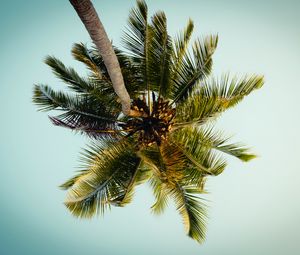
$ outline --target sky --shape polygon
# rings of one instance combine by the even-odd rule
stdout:
[[[43,61],[47,55],[54,55],[83,75],[88,71],[72,59],[70,52],[72,45],[77,42],[90,43],[89,36],[68,1],[55,0],[49,1],[25,1],[18,0],[1,2],[0,15],[0,71],[0,114],[1,118],[0,147],[0,254],[18,255],[53,254],[61,255],[98,254],[120,255],[155,254],[266,255],[299,254],[300,201],[299,136],[300,125],[299,108],[300,24],[300,2],[291,0],[239,1],[232,0],[224,1],[180,0],[147,1],[151,14],[160,9],[166,12],[170,34],[174,35],[185,26],[189,17],[195,23],[194,38],[212,33],[219,33],[219,45],[214,57],[214,74],[218,76],[228,72],[241,76],[252,73],[265,75],[265,86],[248,97],[234,109],[227,112],[218,120],[217,127],[234,137],[234,141],[241,141],[250,146],[260,157],[247,164],[228,157],[228,167],[222,175],[208,179],[207,186],[209,193],[205,198],[209,200],[209,214],[207,238],[204,244],[200,245],[185,235],[181,219],[172,203],[163,215],[158,216],[151,214],[150,207],[154,200],[149,186],[145,185],[137,188],[133,203],[124,208],[114,208],[103,216],[88,220],[80,220],[72,217],[63,204],[65,193],[57,187],[75,173],[80,152],[89,139],[51,125],[46,113],[37,112],[37,108],[31,103],[33,84],[44,83],[58,89],[64,84],[57,80]],[[132,0],[94,1],[94,4],[109,35],[115,44],[121,47],[120,38],[125,28],[128,12],[136,3]]]

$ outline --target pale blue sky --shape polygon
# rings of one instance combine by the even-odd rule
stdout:
[[[170,33],[174,34],[185,25],[189,17],[193,19],[195,24],[194,37],[212,33],[219,33],[219,46],[214,58],[214,71],[217,76],[228,71],[242,75],[248,73],[264,74],[266,78],[265,87],[250,96],[234,109],[223,115],[216,126],[230,134],[235,134],[235,141],[242,141],[251,146],[261,157],[247,165],[230,158],[227,170],[220,176],[208,180],[210,215],[206,241],[202,246],[185,236],[180,218],[172,205],[163,216],[153,216],[149,209],[153,201],[151,190],[146,186],[137,188],[134,202],[126,208],[114,208],[103,217],[87,220],[74,219],[62,204],[65,193],[56,187],[73,174],[76,169],[80,150],[87,143],[87,139],[51,125],[45,113],[39,113],[31,102],[33,83],[46,83],[54,87],[62,85],[42,61],[50,53],[85,74],[86,70],[71,58],[70,49],[74,42],[90,42],[88,35],[67,0],[37,1],[18,1],[1,2],[0,15],[0,47],[1,51],[0,66],[0,114],[1,118],[0,147],[1,176],[0,181],[0,254],[18,255],[53,254],[61,255],[78,254],[104,254],[114,255],[153,254],[266,255],[299,254],[300,201],[299,134],[300,126],[299,111],[300,21],[300,1],[212,1],[180,0],[148,1],[150,12],[160,9],[167,13]],[[108,33],[118,46],[129,10],[136,2],[132,0],[107,1],[93,0]]]

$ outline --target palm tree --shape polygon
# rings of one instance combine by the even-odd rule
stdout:
[[[185,28],[173,40],[168,33],[166,15],[162,12],[157,12],[149,20],[146,2],[139,0],[136,7],[131,10],[128,21],[128,27],[123,37],[124,51],[114,47],[121,69],[126,87],[132,101],[131,109],[142,113],[138,118],[122,114],[122,105],[112,86],[112,82],[102,57],[95,47],[89,48],[82,43],[73,45],[72,54],[75,59],[85,64],[89,70],[88,78],[82,78],[73,68],[68,68],[59,60],[51,55],[46,58],[46,62],[52,69],[56,76],[64,81],[73,93],[62,91],[55,91],[46,85],[38,84],[34,87],[33,101],[43,111],[58,110],[63,112],[57,116],[50,118],[53,124],[85,134],[91,138],[91,144],[82,153],[82,169],[73,177],[60,186],[68,191],[65,204],[75,217],[91,217],[104,211],[112,206],[123,206],[131,202],[135,186],[148,181],[153,189],[156,201],[151,208],[154,213],[162,213],[170,199],[174,201],[178,210],[182,217],[188,235],[199,242],[205,239],[206,206],[203,196],[205,192],[204,186],[207,176],[218,176],[226,168],[226,163],[221,154],[227,154],[247,162],[256,157],[241,143],[231,143],[227,137],[213,127],[213,121],[226,110],[234,106],[252,91],[263,86],[263,77],[255,75],[239,78],[226,75],[220,78],[211,77],[212,56],[217,47],[218,35],[211,35],[194,41],[190,51],[188,47],[193,29],[193,23],[190,19]]]

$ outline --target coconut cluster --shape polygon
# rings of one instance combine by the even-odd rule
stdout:
[[[141,112],[142,117],[134,118],[128,120],[126,124],[124,124],[123,128],[128,131],[128,136],[138,133],[138,147],[143,147],[150,146],[155,143],[160,146],[162,141],[167,138],[167,133],[171,130],[176,111],[175,112],[175,108],[172,108],[168,101],[164,100],[159,96],[156,101],[154,95],[153,97],[151,113],[144,96],[143,99],[137,99],[133,101],[132,108],[133,110]]]

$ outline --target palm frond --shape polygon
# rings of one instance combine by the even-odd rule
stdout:
[[[163,161],[161,153],[158,147],[154,147],[152,146],[145,149],[141,150],[140,149],[137,153],[138,155],[142,160],[145,166],[151,169],[156,176],[158,176],[165,175],[166,169],[167,171],[166,166]]]
[[[73,103],[72,97],[63,92],[56,92],[46,85],[36,84],[35,86],[34,84],[33,97],[33,103],[35,103],[40,111],[48,111],[60,108],[61,109],[65,109],[69,107],[67,106],[73,105],[74,101]]]
[[[218,116],[218,114],[229,108],[234,106],[253,91],[262,87],[263,83],[264,83],[263,76],[253,75],[239,79],[235,77],[230,79],[229,75],[225,75],[220,79],[213,78],[203,81],[200,88],[191,95],[188,99],[177,106],[177,116],[175,127],[197,124],[202,124],[208,121],[212,117]]]
[[[166,189],[167,185],[167,184],[158,178],[157,176],[153,175],[151,179],[150,180],[150,184],[152,188],[155,198],[155,202],[151,207],[153,213],[156,214],[160,214],[164,211],[168,204],[168,190]]]
[[[259,75],[248,75],[241,78],[233,77],[231,79],[229,75],[223,75],[220,79],[212,78],[204,81],[199,90],[199,93],[203,94],[205,97],[209,98],[213,97],[222,102],[224,108],[228,108],[234,106],[241,101],[244,97],[248,95],[253,91],[262,87],[264,83],[264,77]]]
[[[230,137],[225,137],[221,131],[217,132],[211,127],[201,128],[190,127],[186,127],[186,128],[176,131],[176,136],[180,137],[181,141],[187,141],[192,144],[199,147],[200,152],[202,147],[210,149],[214,149],[232,156],[236,157],[245,162],[255,158],[257,156],[251,153],[249,148],[248,148],[242,144],[238,143],[229,143]]]
[[[154,213],[159,214],[163,212],[168,203],[169,197],[173,198],[177,207],[177,208],[183,219],[188,235],[201,243],[204,239],[205,233],[205,223],[206,217],[205,206],[201,200],[193,194],[199,194],[204,193],[203,187],[204,183],[204,178],[202,178],[201,184],[195,185],[195,183],[191,182],[191,177],[189,172],[183,177],[183,173],[186,167],[182,168],[182,165],[185,164],[185,160],[173,154],[176,149],[176,147],[170,145],[162,149],[159,156],[156,155],[148,156],[147,161],[152,163],[148,165],[156,165],[153,163],[159,159],[164,161],[160,163],[164,165],[165,172],[167,172],[166,178],[162,178],[163,175],[153,175],[150,181],[156,200],[151,208]],[[170,177],[173,172],[173,178]],[[176,168],[180,166],[180,170]],[[173,163],[171,160],[175,159]],[[181,156],[183,155],[179,152]]]
[[[57,92],[46,85],[39,84],[34,86],[34,90],[33,101],[39,108],[39,110],[44,111],[56,110],[69,111],[87,116],[109,121],[114,122],[119,113],[118,112],[114,112],[102,103],[99,102],[94,98],[87,95],[81,96],[83,95],[71,96],[64,92],[60,91]]]
[[[77,43],[73,45],[72,52],[73,57],[77,60],[83,63],[89,68],[92,73],[92,77],[95,77],[102,80],[103,79],[108,79],[107,75],[106,73],[104,78],[102,72],[103,72],[103,68],[100,67],[99,63],[99,59],[97,59],[95,58],[93,53],[87,47],[87,46],[82,43]],[[104,67],[104,64],[102,60],[101,63]]]
[[[137,1],[137,7],[132,9],[128,22],[129,27],[123,38],[123,42],[125,46],[132,58],[134,65],[138,66],[141,71],[142,83],[143,88],[148,91],[148,99],[150,102],[150,90],[157,92],[166,97],[169,92],[171,61],[172,51],[173,51],[171,38],[167,32],[167,22],[165,14],[162,12],[158,12],[153,15],[149,24],[148,21],[148,9],[145,1]]]
[[[45,63],[50,66],[54,74],[60,79],[68,84],[70,88],[77,92],[89,92],[93,90],[95,90],[95,86],[92,84],[87,80],[79,76],[79,74],[72,68],[68,68],[58,59],[52,56],[47,56],[45,60]]]
[[[162,182],[169,182],[171,183],[178,180],[182,179],[183,175],[182,173],[183,169],[187,166],[186,162],[186,158],[182,152],[175,146],[167,143],[162,143],[161,146],[152,146],[138,152],[138,154],[142,159],[147,166],[152,169],[154,175],[158,177]]]
[[[127,31],[124,36],[123,41],[125,48],[129,50],[132,55],[136,57],[141,59],[145,58],[145,41],[147,41],[146,36],[147,38],[148,14],[148,8],[146,2],[143,0],[138,0],[137,3],[137,7],[131,9],[128,20],[128,27]]]
[[[186,129],[184,129],[180,132],[174,132],[169,142],[175,145],[186,157],[190,163],[190,167],[187,169],[197,169],[199,178],[201,178],[206,175],[218,175],[223,172],[226,166],[226,162],[214,152],[209,148],[201,144],[196,138],[191,135],[193,134]]]
[[[149,84],[147,79],[148,75],[148,67],[149,63],[148,54],[149,49],[148,48],[148,43],[151,31],[150,31],[148,23],[148,8],[146,2],[143,0],[137,0],[137,7],[131,9],[128,20],[128,27],[122,39],[125,49],[128,50],[134,65],[140,69],[141,76],[142,80],[140,85],[142,90],[149,90]]]
[[[111,143],[104,145],[102,143],[98,144],[94,143],[85,151],[84,155],[86,163],[86,168],[89,173],[77,181],[75,183],[69,191],[65,204],[74,216],[81,217],[91,217],[96,214],[103,214],[106,208],[110,208],[111,205],[121,206],[128,202],[131,197],[137,173],[141,160],[131,148],[130,144],[123,142],[119,142],[117,143]]]
[[[153,35],[149,44],[149,75],[148,79],[151,85],[151,89],[157,91],[160,95],[164,97],[168,97],[170,88],[170,77],[171,61],[172,51],[173,51],[171,38],[168,34],[167,29],[167,21],[166,16],[164,12],[157,12],[152,16],[151,21],[151,26]]]
[[[74,176],[59,186],[61,189],[66,190],[67,190],[72,187],[75,183],[88,174],[89,174],[89,170],[88,172],[85,168],[85,170],[78,171],[80,172]]]
[[[106,125],[103,125],[105,123],[101,123],[102,125],[99,125],[99,122],[95,121],[94,122],[89,119],[90,120],[84,120],[81,115],[80,119],[74,120],[74,115],[72,114],[71,116],[67,116],[64,114],[62,115],[57,116],[59,117],[53,117],[49,116],[50,119],[52,123],[56,126],[63,127],[71,130],[77,132],[79,132],[88,136],[92,138],[96,138],[100,139],[101,138],[116,137],[114,138],[120,137],[120,138],[125,135],[123,130],[118,128],[117,125],[112,124],[110,125],[112,129],[108,129],[110,128]]]
[[[108,104],[116,109],[120,111],[121,107],[120,103],[113,89],[110,79],[103,61],[101,57],[97,55],[96,50],[92,51],[88,50],[83,44],[74,44],[72,51],[73,56],[78,60],[85,63],[89,69],[94,70],[87,79],[80,77],[76,71],[72,68],[68,68],[58,59],[52,56],[48,56],[45,61],[47,65],[49,65],[57,77],[68,84],[70,88],[76,92],[93,97],[100,102]]]
[[[183,220],[188,236],[201,243],[205,240],[206,224],[207,214],[206,210],[207,206],[204,203],[201,198],[194,194],[201,194],[202,191],[197,188],[198,187],[180,185],[180,183],[176,183],[170,190],[170,195],[173,199],[180,214]]]
[[[176,107],[176,111],[175,122],[172,129],[176,129],[192,125],[203,125],[209,121],[214,119],[219,116],[222,111],[224,111],[222,101],[218,100],[214,97],[209,98],[204,96],[200,93],[196,93],[190,96],[187,100],[180,104]]]
[[[177,70],[176,80],[174,80],[174,90],[172,95],[173,103],[176,103],[184,100],[188,97],[190,92],[194,89],[196,85],[210,74],[212,67],[212,56],[216,49],[218,41],[218,35],[211,35],[202,40],[198,39],[193,45],[193,59],[189,54],[185,54],[183,60]]]
[[[173,61],[172,67],[172,71],[171,78],[173,82],[177,80],[179,74],[178,70],[184,60],[184,57],[187,51],[187,48],[194,28],[194,24],[192,20],[189,20],[187,25],[185,29],[174,39],[173,48],[172,63]]]
[[[60,110],[65,112],[57,116],[50,118],[55,125],[69,128],[73,130],[83,132],[93,137],[98,137],[104,134],[109,135],[114,134],[104,131],[111,130],[118,130],[116,125],[120,122],[117,120],[118,114],[113,112],[106,106],[93,98],[86,96],[71,96],[63,92],[57,92],[45,85],[35,85],[34,91],[33,102],[38,105],[40,110],[46,111],[53,110]]]
[[[145,164],[144,163],[142,160],[141,163],[137,173],[136,180],[136,185],[139,185],[144,183],[149,180],[152,176],[153,174],[150,168]]]

